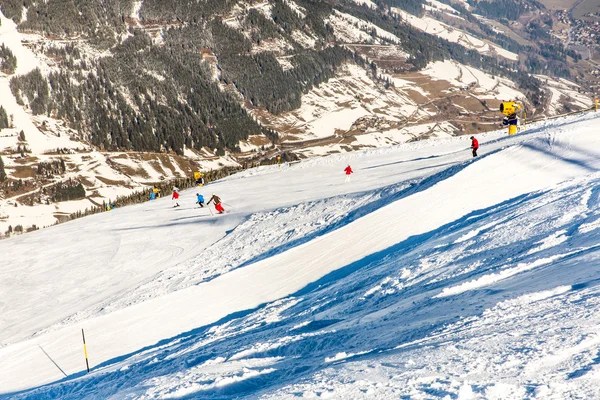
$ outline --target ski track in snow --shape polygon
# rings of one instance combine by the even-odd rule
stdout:
[[[24,392],[5,394],[13,398],[204,398],[437,398],[600,398],[600,354],[600,244],[600,175],[593,115],[544,124],[519,137],[482,140],[486,154],[475,162],[458,158],[460,139],[439,142],[450,146],[433,158],[426,157],[427,145],[403,146],[419,153],[423,161],[406,162],[405,153],[376,150],[306,161],[295,167],[297,172],[306,171],[310,178],[255,200],[246,196],[287,171],[247,170],[214,185],[233,199],[235,191],[261,206],[244,208],[240,200],[219,226],[227,232],[206,242],[201,253],[192,254],[127,289],[86,303],[68,318],[39,321],[48,325],[31,339],[0,348],[0,390],[18,386],[6,380],[7,365],[22,378],[33,369],[50,385],[32,384]],[[61,365],[71,365],[70,356],[63,356],[59,347],[52,348],[48,340],[69,327],[92,326],[97,315],[102,315],[108,326],[112,315],[131,315],[130,310],[145,310],[144,305],[194,292],[250,270],[262,274],[247,279],[247,286],[273,279],[258,268],[294,254],[296,263],[306,262],[332,249],[315,245],[348,241],[356,233],[361,240],[347,242],[335,256],[341,264],[289,291],[281,288],[276,299],[249,306],[155,342],[142,345],[97,363],[101,349],[90,347],[93,371],[87,376],[79,365],[64,381],[49,360],[31,365],[29,344],[42,343]],[[357,165],[354,191],[346,192],[328,175],[347,162]],[[308,190],[316,181],[327,188],[304,198],[275,197],[286,190]],[[370,173],[384,180],[374,187],[358,180]],[[347,263],[348,253],[365,248],[361,259]],[[229,286],[231,300],[248,288]],[[101,338],[100,331],[91,330],[88,347]],[[377,221],[382,230],[372,230],[364,221]],[[112,252],[136,253],[120,244]],[[191,217],[186,213],[173,221],[174,225]],[[139,321],[151,320],[151,313],[136,316]],[[550,171],[528,177],[523,171]],[[214,309],[218,304],[202,303],[199,308]],[[136,230],[153,229],[133,221]],[[146,205],[130,209],[141,215]],[[384,244],[391,237],[402,238],[390,245]],[[136,325],[159,328],[161,320],[152,325]],[[423,170],[431,162],[438,167]],[[52,367],[54,375],[42,375]],[[437,216],[456,216],[446,221]],[[123,335],[143,334],[123,331]]]

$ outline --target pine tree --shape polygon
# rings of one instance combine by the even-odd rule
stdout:
[[[4,129],[9,127],[9,123],[8,116],[5,110],[1,105],[0,107],[0,130]]]
[[[0,182],[2,182],[6,180],[7,176],[4,168],[4,164],[2,159],[0,156]]]
[[[17,64],[17,59],[14,55],[9,48],[2,44],[0,47],[0,71],[6,74],[14,74],[16,70]]]

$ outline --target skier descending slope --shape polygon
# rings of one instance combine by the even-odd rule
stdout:
[[[477,140],[474,136],[469,137],[472,141],[471,147],[472,151],[473,157],[477,157],[477,151],[479,147],[479,144]]]
[[[176,187],[173,187],[172,200],[173,200],[175,204],[173,207],[178,207],[180,206],[178,202],[179,195],[178,191],[180,190]]]
[[[346,176],[345,183],[349,183],[351,178],[350,177],[353,172],[353,171],[350,165],[348,163],[348,166],[344,169]]]
[[[214,202],[216,211],[220,214],[221,214],[225,211],[222,205],[221,199],[216,195],[213,192],[212,196],[206,204],[209,205],[210,205],[211,202]]]
[[[203,196],[201,194],[197,193],[196,192],[197,200],[196,205],[197,203],[200,207],[204,207],[205,203],[203,202],[205,201]]]

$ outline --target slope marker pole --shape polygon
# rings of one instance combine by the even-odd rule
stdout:
[[[86,361],[87,372],[89,373],[90,371],[88,357],[87,349],[86,344],[84,332],[83,327],[82,329],[82,333],[83,343],[84,353]]]

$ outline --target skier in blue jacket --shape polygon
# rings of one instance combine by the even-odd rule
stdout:
[[[204,198],[201,194],[197,193],[196,194],[197,198],[197,202],[196,202],[200,207],[204,207],[204,202],[205,202]]]

